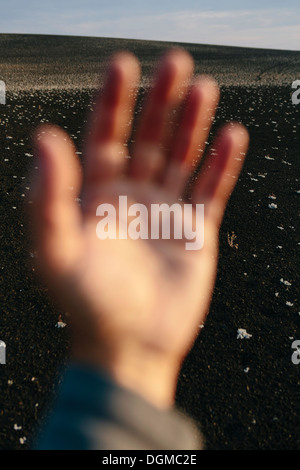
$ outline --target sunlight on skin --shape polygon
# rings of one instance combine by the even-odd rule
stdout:
[[[178,374],[183,360],[193,343],[208,312],[215,280],[218,255],[218,232],[228,199],[237,181],[248,145],[248,133],[244,127],[236,123],[226,124],[219,133],[196,181],[192,194],[192,204],[205,204],[204,247],[198,251],[186,251],[185,240],[99,240],[96,235],[96,207],[102,203],[116,204],[120,195],[125,195],[133,202],[143,203],[148,207],[156,201],[170,203],[178,202],[187,180],[202,154],[219,98],[219,90],[214,80],[207,77],[199,77],[193,81],[193,59],[184,50],[175,49],[167,52],[161,61],[141,114],[130,159],[125,158],[129,149],[125,146],[130,136],[136,96],[140,78],[140,65],[134,56],[126,52],[117,54],[111,60],[103,90],[99,92],[95,111],[90,116],[83,170],[79,165],[73,144],[63,130],[47,125],[36,130],[34,144],[40,170],[33,194],[32,217],[38,255],[37,260],[39,271],[60,308],[71,313],[74,343],[74,358],[100,367],[110,374],[119,384],[136,392],[158,407],[163,408],[173,406]],[[174,115],[179,116],[176,133],[170,124],[170,115]],[[82,207],[74,202],[82,189]]]

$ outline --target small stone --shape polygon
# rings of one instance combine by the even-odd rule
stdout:
[[[241,328],[237,330],[237,339],[244,339],[244,338],[248,339],[252,337],[252,335],[248,333],[246,333],[248,332],[244,329]]]

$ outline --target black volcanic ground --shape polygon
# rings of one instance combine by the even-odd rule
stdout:
[[[218,275],[209,317],[183,366],[178,384],[177,403],[198,422],[205,436],[207,449],[300,449],[300,366],[292,363],[292,342],[300,338],[300,318],[299,289],[300,105],[292,105],[291,98],[293,81],[300,78],[300,52],[194,45],[184,44],[195,60],[197,72],[213,74],[221,86],[221,99],[213,129],[232,119],[242,121],[250,131],[251,141],[246,162],[234,193],[230,201],[220,232],[220,257]],[[22,449],[30,447],[32,433],[42,419],[60,367],[67,361],[69,350],[69,328],[56,328],[59,315],[68,323],[65,313],[58,311],[36,279],[32,266],[34,255],[27,233],[25,211],[30,205],[28,171],[34,166],[30,134],[39,122],[53,122],[68,130],[81,152],[82,131],[93,90],[111,53],[121,49],[129,49],[141,59],[143,73],[141,96],[148,85],[155,61],[172,43],[54,36],[0,35],[0,77],[7,85],[6,105],[0,105],[0,155],[1,175],[0,196],[1,218],[1,291],[0,339],[7,344],[7,365],[0,365],[0,449]],[[245,329],[252,337],[241,339],[237,338],[237,329]]]

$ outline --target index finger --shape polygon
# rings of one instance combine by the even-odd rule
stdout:
[[[92,184],[115,178],[122,173],[126,164],[126,155],[128,152],[126,148],[127,142],[130,135],[137,90],[140,77],[140,66],[136,57],[128,52],[122,52],[115,55],[112,59],[108,68],[105,85],[103,89],[98,94],[95,105],[95,109],[91,114],[89,120],[87,142],[85,152],[85,190]]]

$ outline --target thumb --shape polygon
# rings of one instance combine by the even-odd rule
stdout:
[[[55,126],[46,125],[38,128],[34,136],[34,151],[39,171],[32,194],[32,208],[31,219],[37,253],[37,262],[39,270],[49,279],[63,275],[70,270],[80,253],[82,244],[81,227],[81,215],[79,206],[75,199],[79,193],[81,185],[81,168],[75,152],[75,148],[68,135],[62,130]]]

